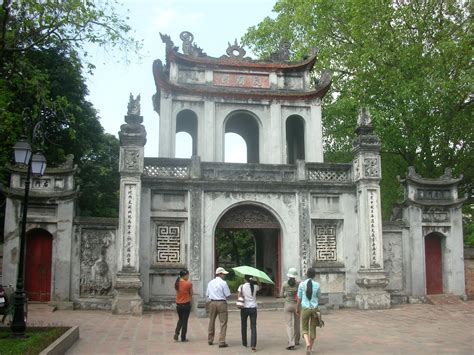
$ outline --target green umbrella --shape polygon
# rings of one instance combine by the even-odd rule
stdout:
[[[262,283],[273,284],[275,284],[274,283],[266,273],[253,267],[247,266],[237,266],[239,267],[234,267],[232,268],[238,276],[243,277],[247,275],[253,276],[259,279]]]

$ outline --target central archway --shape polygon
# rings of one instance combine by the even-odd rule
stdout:
[[[215,247],[214,253],[215,259],[215,266],[231,267],[236,266],[238,261],[246,263],[266,272],[275,281],[275,287],[264,289],[264,294],[269,295],[277,295],[281,282],[281,227],[279,222],[271,212],[262,206],[249,203],[244,204],[240,204],[228,210],[219,220],[214,237]],[[245,249],[241,251],[243,254],[239,261],[232,256],[237,254],[231,252],[230,255],[222,255],[219,251],[220,246],[224,241],[238,252],[240,247]],[[228,243],[231,238],[233,243]],[[251,253],[251,255],[245,255],[245,253]]]

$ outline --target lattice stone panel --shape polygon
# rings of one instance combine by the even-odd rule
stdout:
[[[334,170],[322,169],[308,169],[308,179],[311,181],[326,181],[345,182],[349,180],[349,172],[347,171]]]
[[[336,225],[315,225],[316,247],[316,260],[321,261],[337,261],[336,238]]]
[[[181,226],[176,224],[156,224],[156,262],[169,264],[170,263],[181,263]]]
[[[158,177],[181,178],[187,178],[189,174],[189,168],[186,166],[144,166],[144,176]]]

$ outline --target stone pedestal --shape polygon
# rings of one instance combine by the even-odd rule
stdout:
[[[384,290],[390,281],[386,278],[384,271],[369,271],[365,272],[363,271],[359,273],[360,278],[356,282],[360,288],[360,292],[356,295],[355,302],[357,308],[366,310],[371,309],[389,309],[391,304],[390,294]]]
[[[207,307],[206,300],[205,298],[201,298],[197,300],[195,304],[195,313],[198,318],[206,318],[207,316]]]
[[[115,296],[112,305],[112,314],[123,314],[142,315],[143,311],[143,301],[138,292],[142,286],[142,282],[140,280],[140,274],[136,272],[118,272],[115,288]]]

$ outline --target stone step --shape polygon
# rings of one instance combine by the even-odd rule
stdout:
[[[284,298],[280,298],[268,296],[257,296],[257,306],[259,310],[283,310],[284,306]],[[144,310],[149,311],[157,311],[167,309],[173,309],[175,306],[175,300],[173,296],[164,296],[158,299],[154,299],[144,305]],[[228,299],[228,310],[231,312],[238,311],[241,310],[237,308],[236,303],[237,297],[233,293]],[[329,313],[329,310],[325,304],[327,303],[327,297],[321,297],[320,300],[321,303],[320,308],[323,314]],[[199,308],[205,308],[205,302],[203,299],[200,303],[199,301],[196,306]]]
[[[464,302],[458,296],[451,294],[438,294],[434,295],[426,295],[427,303],[434,305],[456,304],[461,304]]]

